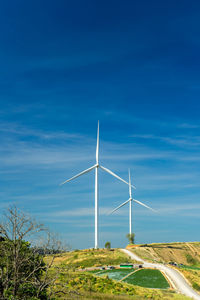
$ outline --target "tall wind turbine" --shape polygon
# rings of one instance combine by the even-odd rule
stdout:
[[[128,202],[129,204],[129,233],[132,234],[132,209],[133,201],[155,212],[156,212],[155,210],[143,203],[133,198],[132,197],[132,186],[131,182],[130,169],[129,172],[129,199],[110,212],[110,214],[114,213],[116,211],[120,208],[127,204]]]
[[[110,174],[119,180],[128,185],[134,188],[135,190],[135,186],[131,185],[130,181],[129,183],[120,177],[110,170],[104,167],[99,164],[99,122],[98,120],[97,137],[96,156],[96,164],[89,168],[83,171],[78,174],[60,184],[62,185],[76,178],[89,172],[94,169],[95,169],[95,249],[97,249],[99,244],[99,234],[98,229],[99,207],[98,202],[99,198],[98,187],[98,169],[100,168],[106,172]]]

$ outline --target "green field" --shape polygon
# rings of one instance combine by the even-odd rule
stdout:
[[[165,278],[159,270],[143,269],[142,269],[129,276],[124,280],[122,281],[131,284],[149,288],[156,288],[165,289],[169,288],[169,284]],[[95,275],[102,277],[103,276],[107,276],[111,279],[116,280],[118,281],[122,279],[127,275],[133,272],[135,270],[125,269],[115,269],[113,270],[106,270],[98,271]]]
[[[119,281],[120,280],[130,273],[134,271],[134,269],[125,269],[121,270],[119,269],[116,269],[112,270],[108,270],[97,272],[96,275],[100,276],[104,276],[106,275],[111,279]]]
[[[131,275],[123,281],[125,282],[143,287],[150,288],[156,288],[165,289],[169,288],[169,285],[167,281],[160,271],[159,270],[144,269],[140,270]]]

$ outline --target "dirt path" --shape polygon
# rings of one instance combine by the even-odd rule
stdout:
[[[200,295],[194,290],[192,288],[187,282],[181,273],[169,267],[162,264],[154,263],[149,263],[139,257],[130,251],[126,249],[121,249],[123,252],[133,259],[138,261],[142,263],[145,268],[154,268],[158,269],[163,272],[168,279],[172,286],[179,292],[187,296],[197,300],[200,300]]]

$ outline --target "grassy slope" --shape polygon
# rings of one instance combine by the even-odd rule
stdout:
[[[105,299],[113,299],[113,297],[120,300],[127,299],[136,299],[140,300],[148,298],[157,300],[158,299],[171,300],[169,299],[180,300],[185,300],[189,298],[177,294],[170,290],[166,291],[148,289],[124,283],[117,282],[105,277],[104,278],[95,276],[88,272],[82,272],[78,271],[78,268],[106,265],[118,265],[118,264],[130,261],[125,254],[116,249],[115,251],[110,251],[101,249],[99,250],[83,250],[70,252],[66,253],[55,259],[52,269],[52,273],[58,274],[58,276],[54,290],[57,292],[62,291],[61,293],[57,293],[56,299]],[[45,260],[49,260],[48,256]]]
[[[102,277],[94,276],[86,272],[68,272],[62,271],[57,281],[56,290],[58,291],[62,290],[66,294],[58,293],[56,300],[61,299],[72,299],[72,295],[75,296],[75,299],[115,299],[139,299],[137,300],[149,299],[160,300],[158,299],[169,300],[171,299],[176,300],[189,300],[190,298],[179,295],[174,292],[170,290],[161,290],[144,288],[130,284],[118,282],[112,280],[107,277]]]
[[[105,249],[93,250],[95,249],[88,249],[84,250],[77,250],[70,252],[65,253],[62,255],[55,258],[54,262],[54,266],[59,265],[65,265],[63,266],[68,267],[71,269],[81,269],[91,267],[96,267],[110,265],[119,265],[119,264],[127,262],[128,263],[133,261],[123,254],[120,250],[116,249],[114,251],[110,251]]]
[[[152,262],[160,262],[167,263],[171,261],[188,265],[200,264],[200,242],[195,242],[191,243],[170,243],[141,245],[137,247],[133,248],[128,248],[136,254],[145,259]]]

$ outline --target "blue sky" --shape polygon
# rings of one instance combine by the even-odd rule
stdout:
[[[94,172],[61,187],[59,183],[94,164],[95,156],[97,121],[100,120],[100,162],[127,180],[130,167],[133,180],[136,187],[135,198],[160,211],[156,214],[134,204],[134,229],[137,243],[180,241],[194,241],[199,239],[200,193],[200,121],[199,117],[200,107],[200,3],[196,1],[169,1],[165,2],[159,1],[18,1],[9,0],[0,2],[0,141],[0,200],[1,211],[13,202],[47,225],[74,248],[94,247]],[[100,247],[110,240],[112,246],[121,247],[126,245],[126,235],[128,231],[128,207],[124,207],[120,212],[108,217],[106,213],[122,202],[128,199],[128,187],[100,171]]]

